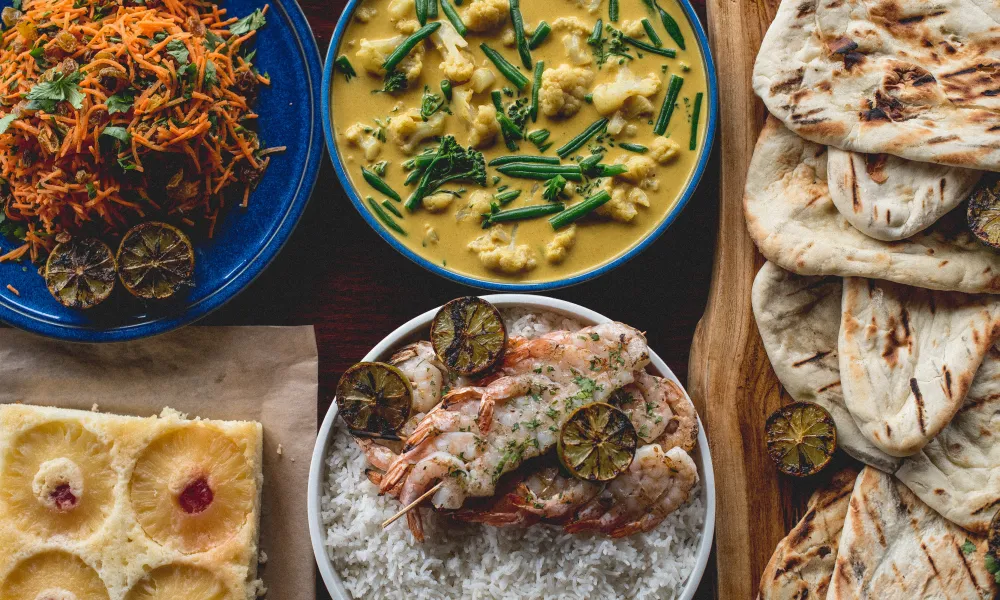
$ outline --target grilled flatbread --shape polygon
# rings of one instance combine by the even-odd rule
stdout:
[[[891,476],[870,467],[862,471],[855,485],[839,545],[835,568],[827,600],[867,599],[878,600],[985,600],[993,598],[997,590],[984,564],[986,542],[983,537],[968,533],[940,516]],[[971,547],[963,548],[967,541],[971,542]]]
[[[977,293],[1000,293],[1000,254],[980,244],[968,231],[964,216],[953,211],[926,230],[903,241],[889,243],[873,239],[854,228],[837,210],[832,201],[827,184],[827,153],[825,147],[805,141],[771,118],[760,136],[748,174],[745,198],[745,212],[749,231],[763,255],[785,269],[804,275],[834,275],[883,279],[926,288]]]
[[[887,153],[912,160],[985,170],[1000,170],[1000,26],[1000,4],[992,0],[783,0],[761,47],[754,70],[753,86],[770,111],[798,134],[812,141],[861,153]]]
[[[901,460],[885,454],[864,436],[847,410],[841,385],[838,346],[841,315],[842,281],[841,277],[798,276],[767,262],[757,275],[753,285],[752,302],[755,318],[767,353],[779,381],[794,400],[818,403],[830,412],[837,426],[838,446],[856,459],[889,472],[894,472]]]
[[[1000,506],[1000,393],[1000,348],[993,346],[989,351],[974,380],[962,408],[947,427],[918,454],[905,460],[896,476],[930,506],[950,520],[973,532],[985,535],[991,520]]]
[[[905,239],[927,228],[966,199],[982,176],[981,171],[911,161],[885,154],[860,154],[829,147],[828,152],[828,178],[830,194],[837,209],[855,228],[869,236],[880,240],[891,241]]]
[[[962,405],[976,372],[1000,331],[1000,298],[986,295],[971,295],[927,290],[880,281],[849,278],[844,281],[839,349],[841,378],[846,405],[864,435],[885,453],[895,456],[908,456],[916,453],[945,427]]]
[[[806,514],[777,546],[763,573],[760,583],[760,600],[789,600],[822,599],[826,596],[834,569],[840,535],[844,525],[850,499],[858,474],[857,470],[849,468],[834,475],[828,485],[815,492],[809,500]]]

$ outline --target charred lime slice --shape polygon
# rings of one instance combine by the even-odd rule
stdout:
[[[381,437],[391,437],[399,431],[410,416],[412,400],[412,389],[406,376],[396,367],[383,363],[359,363],[350,368],[340,379],[337,389],[336,401],[341,415],[353,433]]]
[[[122,240],[117,254],[119,275],[127,290],[135,296],[146,299],[164,299],[174,295],[181,286],[193,285],[194,253],[190,240],[184,233],[170,225],[158,222],[148,222],[137,226],[128,231]]]
[[[577,409],[562,426],[557,445],[559,459],[565,468],[574,476],[588,481],[609,481],[628,469],[634,457],[638,439],[634,426],[624,412],[607,403],[593,403]]]
[[[995,249],[1000,249],[1000,177],[994,175],[985,177],[970,197],[968,207],[968,217],[969,229],[984,243]]]
[[[57,300],[66,307],[77,309],[89,309],[104,301],[110,296],[115,284],[115,257],[106,243],[94,238],[71,240],[57,245],[50,254],[45,265],[44,278],[48,289]]]
[[[785,406],[774,412],[766,421],[766,442],[769,455],[783,473],[795,476],[807,476],[817,473],[829,463],[836,449],[837,435],[835,424],[829,412],[819,405],[807,402],[797,402]]]
[[[448,368],[458,375],[471,376],[482,374],[492,368],[502,359],[508,339],[506,328],[499,312],[491,303],[476,297],[464,297],[452,301],[443,306],[433,320],[431,330],[431,341],[437,355]]]

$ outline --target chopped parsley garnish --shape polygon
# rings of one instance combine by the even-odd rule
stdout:
[[[107,103],[108,111],[109,115],[127,112],[133,107],[134,97],[128,90],[115,94],[109,97]]]
[[[7,115],[1,118],[0,119],[0,135],[6,132],[10,126],[19,116],[16,112],[12,112]]]
[[[66,101],[77,110],[81,109],[84,96],[78,84],[82,79],[82,73],[77,71],[67,75],[56,73],[51,81],[37,83],[28,93],[26,98],[30,101],[27,108],[31,110],[42,110],[48,113],[52,113],[59,102]]]
[[[188,64],[190,61],[190,54],[185,44],[181,40],[173,39],[166,46],[167,54],[177,60],[178,64],[182,66]]]
[[[969,540],[967,539],[961,547],[962,552],[965,554],[971,554],[976,551],[976,546]]]
[[[266,19],[261,9],[257,9],[252,13],[232,24],[229,29],[234,36],[241,36],[261,28],[266,24]]]

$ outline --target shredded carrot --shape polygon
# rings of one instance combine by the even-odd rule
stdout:
[[[211,0],[170,0],[145,4],[127,0],[122,3],[78,5],[75,0],[23,0],[19,26],[0,32],[0,118],[14,116],[0,136],[0,213],[24,232],[21,246],[0,255],[0,262],[47,256],[59,234],[95,231],[114,236],[151,215],[172,215],[190,227],[203,226],[211,237],[229,193],[231,204],[248,205],[250,193],[270,161],[257,135],[246,128],[258,116],[249,108],[254,85],[270,83],[254,69],[243,47],[251,42],[257,31],[232,34],[229,28],[239,20]],[[75,93],[50,100],[49,105],[29,105],[25,98],[38,83],[59,78]]]
[[[7,284],[6,288],[12,293],[17,296],[20,296],[20,292],[13,285],[9,284]]]

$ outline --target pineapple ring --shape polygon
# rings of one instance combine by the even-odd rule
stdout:
[[[187,600],[225,600],[231,597],[224,585],[215,575],[203,568],[180,565],[165,565],[155,569],[135,585],[126,595],[125,600],[174,600],[180,598]]]
[[[0,600],[109,600],[109,595],[105,586],[97,572],[77,556],[63,551],[47,551],[28,558],[18,563],[7,577],[0,588]]]
[[[113,507],[116,476],[111,466],[111,450],[98,437],[78,424],[51,421],[20,433],[6,453],[3,471],[0,475],[0,521],[14,523],[21,530],[43,537],[63,535],[78,539],[87,538],[100,528]]]
[[[243,451],[233,440],[217,429],[203,424],[174,430],[164,434],[151,442],[138,459],[131,478],[131,503],[137,519],[148,536],[158,543],[186,554],[202,552],[222,544],[241,530],[256,502],[256,487],[253,473]]]

